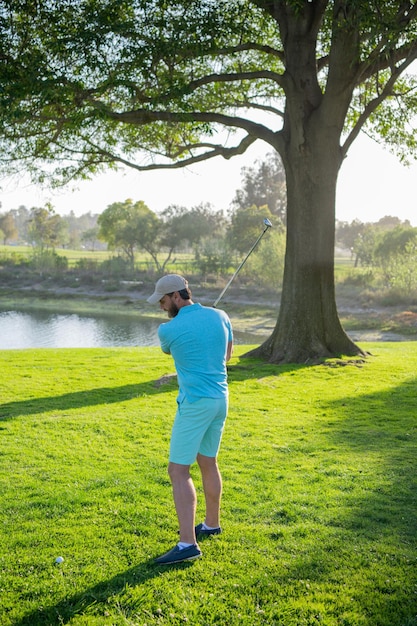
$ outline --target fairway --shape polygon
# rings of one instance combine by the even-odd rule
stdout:
[[[157,348],[11,350],[0,352],[0,626],[149,626],[154,625],[237,626],[417,626],[417,535],[416,442],[417,342],[360,344],[373,354],[366,359],[332,360],[317,366],[290,365],[276,366],[241,357],[249,346],[238,346],[229,366],[230,408],[219,461],[224,481],[222,516],[223,534],[200,542],[204,558],[165,569],[154,565],[153,558],[176,543],[177,525],[167,473],[167,452],[176,396],[173,362]],[[201,494],[198,470],[193,472],[197,490]],[[200,498],[198,522],[205,505]]]

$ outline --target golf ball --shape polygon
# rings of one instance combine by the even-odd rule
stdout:
[[[65,559],[61,556],[58,556],[55,560],[56,563],[59,564],[63,562],[64,560]]]

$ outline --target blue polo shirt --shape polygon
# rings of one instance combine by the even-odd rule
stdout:
[[[227,381],[226,354],[228,342],[233,340],[232,328],[230,320],[224,311],[208,307],[204,307],[198,302],[181,308],[176,317],[166,323],[161,324],[158,330],[158,334],[162,350],[166,353],[170,353],[173,357],[177,373],[179,389],[178,403],[185,398],[190,402],[203,398],[219,398],[227,396]]]

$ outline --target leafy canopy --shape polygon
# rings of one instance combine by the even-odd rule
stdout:
[[[0,95],[0,138],[3,169],[13,169],[16,162],[31,170],[35,178],[64,181],[93,174],[103,168],[125,163],[140,170],[183,166],[220,155],[226,158],[243,152],[258,138],[279,150],[292,88],[288,77],[295,63],[303,63],[308,72],[307,104],[332,96],[336,86],[347,93],[348,108],[345,116],[341,108],[344,154],[363,126],[372,136],[382,136],[392,145],[400,145],[405,159],[415,151],[415,138],[410,121],[417,108],[416,77],[403,75],[417,54],[417,9],[416,2],[299,0],[286,1],[248,0],[70,0],[4,0],[0,9],[1,90]],[[347,36],[352,43],[353,56],[345,76],[338,41]],[[296,46],[308,30],[315,36],[308,45]]]

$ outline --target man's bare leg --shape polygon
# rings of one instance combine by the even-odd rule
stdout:
[[[190,465],[182,465],[170,462],[168,467],[168,471],[172,484],[174,501],[180,529],[180,541],[185,543],[196,544],[195,529],[195,519],[197,499],[194,485],[189,471]]]
[[[201,471],[206,507],[206,513],[205,522],[207,526],[214,528],[220,527],[220,505],[222,493],[222,478],[217,463],[217,457],[208,457],[198,453],[197,460]]]

